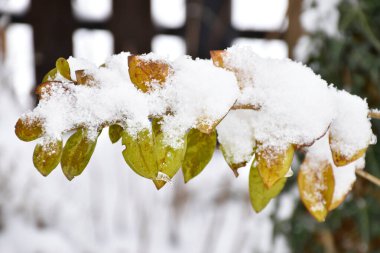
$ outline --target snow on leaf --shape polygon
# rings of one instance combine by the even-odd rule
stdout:
[[[15,132],[17,136],[20,140],[28,142],[31,141],[35,140],[39,138],[43,135],[42,123],[40,119],[32,118],[25,116],[26,117],[21,117],[17,122],[15,126]]]
[[[344,166],[356,160],[364,155],[367,149],[368,145],[377,142],[372,132],[368,114],[369,110],[366,101],[357,96],[348,93],[344,91],[335,91],[334,93],[337,103],[338,112],[336,117],[332,122],[330,129],[329,139],[330,147],[332,152],[333,160],[336,166]]]
[[[288,172],[292,162],[294,154],[294,145],[289,144],[285,150],[277,147],[265,147],[259,146],[255,154],[255,161],[257,164],[257,168],[262,179],[267,188],[271,188],[277,181],[285,177]]]
[[[146,59],[143,57],[135,55],[128,56],[129,73],[131,80],[136,86],[138,88],[144,92],[148,92],[152,90],[152,85],[155,84],[163,85],[165,82],[167,77],[171,71],[170,65],[161,60]]]
[[[47,140],[41,144],[37,144],[34,150],[33,157],[33,164],[42,175],[45,176],[49,175],[53,169],[54,170],[57,167],[60,162],[63,148],[62,140]]]
[[[166,175],[171,180],[180,168],[183,161],[185,155],[187,142],[186,139],[186,135],[182,137],[184,139],[181,146],[177,148],[174,148],[168,145],[164,141],[164,134],[162,131],[160,123],[161,123],[161,119],[152,119],[152,127],[154,138],[154,146],[156,158],[157,160],[158,172]],[[167,182],[163,180],[155,179],[153,181],[156,186],[158,190],[163,187]]]
[[[43,76],[42,83],[48,82],[46,81],[54,80],[57,74],[57,68],[55,68],[51,69],[44,77]]]
[[[212,133],[208,134],[203,133],[196,129],[191,129],[187,135],[187,144],[185,156],[182,165],[182,169],[185,183],[186,183],[193,178],[202,172],[212,158],[216,144],[216,133],[215,129]]]
[[[320,161],[318,162],[310,160],[306,157],[305,161],[302,164],[298,176],[298,186],[302,202],[315,219],[320,222],[324,221],[329,211],[330,204],[331,204],[334,192],[334,180],[333,169],[331,165],[328,161]]]
[[[365,165],[364,156],[344,166],[337,167],[333,160],[332,154],[329,143],[329,132],[324,137],[314,143],[311,147],[307,148],[307,159],[314,164],[320,164],[324,162],[328,162],[332,168],[334,180],[335,184],[333,197],[331,203],[328,208],[330,211],[338,207],[344,200],[352,188],[352,186],[356,179],[355,173],[356,169],[363,169]]]
[[[224,68],[235,72],[240,90],[240,95],[235,103],[236,107],[248,105],[259,109],[253,111],[252,122],[256,141],[268,146],[281,146],[285,148],[289,143],[299,146],[313,143],[318,137],[323,136],[335,115],[335,103],[327,84],[309,68],[299,63],[294,62],[288,59],[284,60],[279,60],[262,58],[255,54],[253,49],[248,46],[235,46],[227,49],[224,53],[218,52],[211,56],[219,67],[221,60]]]
[[[256,145],[254,137],[254,133],[251,120],[252,112],[248,110],[237,110],[233,111],[230,111],[220,124],[217,126],[218,138],[223,155],[227,163],[232,170],[237,177],[238,175],[238,169],[245,166],[251,159],[253,155]]]

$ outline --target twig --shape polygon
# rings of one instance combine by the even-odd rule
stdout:
[[[380,111],[376,109],[371,109],[368,114],[369,117],[373,119],[380,119]]]
[[[376,177],[371,174],[370,174],[362,169],[356,169],[356,171],[355,171],[357,175],[371,182],[379,187],[380,187],[380,179]]]
[[[262,107],[259,105],[243,104],[236,104],[232,106],[231,110],[238,110],[242,109],[253,110],[258,110]]]

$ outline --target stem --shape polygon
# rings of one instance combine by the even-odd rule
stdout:
[[[368,114],[369,117],[373,119],[380,119],[380,111],[376,109],[371,109]]]
[[[380,186],[380,179],[376,177],[371,174],[370,174],[362,169],[356,169],[355,171],[357,175],[365,179],[378,186],[379,188]]]

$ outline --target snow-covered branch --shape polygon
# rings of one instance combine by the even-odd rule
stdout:
[[[87,165],[96,146],[96,140],[104,127],[108,126],[112,143],[121,140],[125,148],[123,155],[126,162],[136,173],[153,181],[158,189],[162,187],[182,168],[186,182],[199,174],[211,159],[218,138],[220,147],[227,162],[236,175],[239,168],[248,165],[252,159],[249,188],[253,208],[258,212],[282,190],[288,176],[292,175],[291,165],[295,150],[300,149],[308,152],[298,175],[298,183],[301,197],[305,205],[318,221],[323,221],[329,211],[337,207],[349,192],[355,179],[355,170],[364,168],[364,156],[368,146],[376,142],[368,115],[375,113],[369,110],[365,100],[329,85],[308,67],[290,60],[265,59],[257,56],[250,47],[233,47],[223,51],[211,51],[212,60],[192,59],[186,55],[173,61],[151,54],[137,56],[123,53],[111,57],[99,68],[87,62],[73,58],[57,60],[56,68],[49,72],[37,90],[40,100],[38,106],[31,112],[24,114],[16,124],[16,133],[21,140],[29,141],[42,137],[35,150],[33,160],[37,169],[46,177],[60,162],[65,176],[70,180],[79,175]],[[62,135],[70,130],[76,130],[63,147]]]

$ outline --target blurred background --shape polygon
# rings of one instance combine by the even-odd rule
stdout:
[[[112,146],[105,131],[100,137],[91,162],[83,174],[69,183],[58,168],[47,178],[42,177],[32,165],[33,143],[22,143],[14,134],[14,124],[21,113],[33,108],[37,101],[33,91],[45,73],[53,67],[57,58],[73,56],[90,60],[99,65],[110,55],[124,51],[141,54],[151,51],[174,58],[185,53],[194,57],[209,58],[209,50],[225,48],[237,43],[250,44],[262,57],[283,58],[288,57],[307,64],[330,83],[366,98],[371,108],[380,108],[380,1],[374,0],[149,0],[0,0],[0,252],[8,253],[93,252],[138,253],[161,252],[249,252],[253,253],[290,252],[380,252],[380,189],[359,177],[352,192],[341,207],[329,215],[325,223],[317,223],[306,211],[300,202],[295,176],[289,180],[283,193],[260,214],[255,214],[249,203],[248,190],[248,168],[241,169],[241,175],[236,180],[217,149],[212,161],[203,173],[185,186],[180,172],[171,183],[158,192],[151,182],[136,175],[127,167],[121,155],[122,147],[119,143]],[[367,151],[367,171],[380,178],[380,144]],[[380,137],[380,122],[373,121],[373,132]],[[296,158],[292,167],[297,170],[300,159]]]

